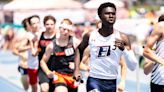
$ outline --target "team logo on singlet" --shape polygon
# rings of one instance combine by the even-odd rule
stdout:
[[[110,55],[110,46],[100,46],[102,47],[98,47],[98,57],[105,57]]]
[[[45,46],[49,45],[52,41],[48,40],[41,40],[40,43],[41,46]]]

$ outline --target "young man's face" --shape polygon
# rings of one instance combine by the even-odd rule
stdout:
[[[52,32],[53,30],[54,32],[55,26],[55,22],[52,20],[50,19],[46,21],[45,24],[46,31]]]
[[[60,27],[60,35],[65,36],[63,37],[68,37],[69,35],[70,30],[69,29]]]
[[[31,21],[31,29],[34,33],[35,32],[39,31],[40,27],[40,19],[36,17],[32,17],[34,18],[31,18],[30,23]]]
[[[116,10],[114,8],[110,7],[107,7],[103,9],[101,13],[101,18],[102,22],[106,24],[106,23],[109,24],[114,24],[116,19]]]

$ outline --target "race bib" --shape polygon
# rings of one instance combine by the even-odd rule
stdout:
[[[74,53],[74,49],[72,48],[69,48],[65,49],[65,55],[68,56],[75,54]]]

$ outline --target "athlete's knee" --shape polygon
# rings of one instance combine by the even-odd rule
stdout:
[[[24,90],[26,90],[27,91],[29,87],[29,84],[23,84],[24,88]]]
[[[68,88],[65,86],[58,86],[56,87],[54,92],[68,92]]]
[[[29,86],[29,79],[27,75],[23,75],[25,76],[22,76],[21,81],[24,88],[24,90],[28,90]]]
[[[40,85],[41,91],[42,92],[48,92],[49,90],[49,84],[47,83],[43,83]]]

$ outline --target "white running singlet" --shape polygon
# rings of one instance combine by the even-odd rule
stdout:
[[[164,66],[160,65],[159,63],[155,63],[155,64],[152,71],[151,80],[152,83],[160,85],[164,85]],[[156,44],[156,48],[155,52],[157,56],[163,59],[164,59],[164,39],[160,41]]]
[[[90,77],[102,79],[115,79],[117,78],[118,70],[120,59],[122,55],[122,51],[117,48],[113,45],[115,45],[115,38],[120,39],[120,35],[119,31],[114,30],[113,34],[110,35],[106,37],[101,36],[103,35],[98,34],[100,33],[96,30],[92,32],[89,39],[90,58],[89,64],[90,66]]]

